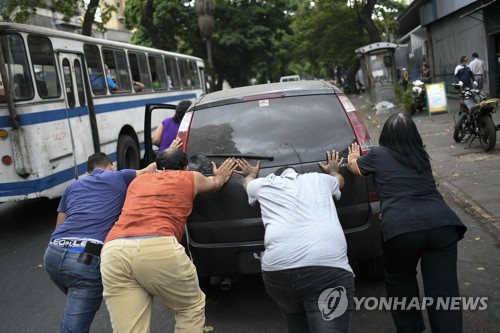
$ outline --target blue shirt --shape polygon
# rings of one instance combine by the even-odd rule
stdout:
[[[77,180],[68,186],[62,195],[57,212],[62,212],[66,214],[64,221],[58,226],[52,235],[51,239],[58,238],[88,238],[97,240],[103,242],[109,231],[120,214],[125,198],[128,186],[136,176],[136,170],[107,171],[100,169],[95,169],[91,174]]]
[[[382,216],[381,225],[383,240],[386,241],[395,236],[406,233],[426,230],[446,226],[455,225],[460,238],[462,238],[466,228],[458,217],[446,203],[437,189],[435,181],[431,171],[429,170],[419,174],[416,169],[409,168],[398,161],[392,151],[386,147],[381,146],[371,148],[368,153],[358,158],[357,164],[362,175],[374,174],[378,194],[381,201],[381,212]]]

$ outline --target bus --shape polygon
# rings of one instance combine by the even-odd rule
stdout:
[[[175,105],[182,100],[194,100],[205,93],[204,63],[201,58],[124,43],[94,38],[47,28],[13,23],[0,23],[0,156],[0,202],[15,201],[41,197],[54,198],[60,197],[68,184],[86,173],[86,163],[89,156],[95,152],[104,152],[112,159],[117,169],[139,169],[144,155],[144,136],[152,133],[144,133],[144,111],[147,104],[167,104],[172,107],[156,114],[152,124],[158,124],[166,117],[173,116]]]

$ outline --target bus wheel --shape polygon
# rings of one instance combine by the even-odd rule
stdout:
[[[117,159],[117,164],[118,170],[125,169],[139,169],[140,165],[140,154],[139,149],[134,139],[127,135],[121,135],[118,140]]]

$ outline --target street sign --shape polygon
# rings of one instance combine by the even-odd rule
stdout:
[[[427,108],[429,115],[441,113],[448,113],[447,98],[445,88],[445,82],[439,82],[441,83],[427,84],[425,86],[426,92]]]

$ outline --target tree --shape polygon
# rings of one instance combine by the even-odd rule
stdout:
[[[92,32],[92,26],[95,24],[100,31],[106,31],[105,25],[111,17],[112,13],[117,10],[115,6],[105,3],[99,8],[100,0],[90,0],[87,5],[85,1],[61,0],[55,0],[52,4],[53,9],[63,14],[63,21],[68,22],[73,18],[75,13],[81,8],[85,8],[85,13],[83,19],[82,27],[81,31],[82,35],[91,36]],[[46,2],[42,0],[8,0],[4,6],[1,15],[3,21],[22,23],[27,23],[30,18],[36,14],[36,8],[46,7]],[[98,9],[100,10],[99,20],[95,20],[95,15]]]

